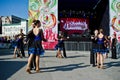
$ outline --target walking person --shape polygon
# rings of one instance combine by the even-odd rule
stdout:
[[[30,75],[31,71],[30,70],[30,65],[32,61],[34,55],[37,55],[35,56],[36,58],[36,72],[40,72],[39,64],[40,54],[43,54],[44,51],[42,45],[42,40],[45,41],[47,41],[44,37],[42,29],[39,29],[41,25],[40,21],[38,20],[36,20],[34,24],[36,26],[30,31],[29,32],[27,35],[27,39],[28,39],[30,44],[29,45],[29,49],[28,50],[30,55],[28,59],[27,67],[26,68],[26,73],[27,71]]]
[[[94,32],[94,35],[91,36],[92,44],[92,50],[90,52],[90,65],[91,63],[94,68],[96,65],[97,59],[96,61],[97,55],[96,50],[98,46],[97,43],[98,32],[97,28]]]

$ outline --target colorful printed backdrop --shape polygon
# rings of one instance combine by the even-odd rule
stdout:
[[[56,46],[57,40],[57,36],[58,32],[57,21],[58,20],[57,17],[58,6],[57,8],[58,4],[58,0],[29,0],[29,16],[28,27],[29,25],[28,29],[29,31],[32,27],[31,26],[33,20],[36,19],[40,20],[41,21],[42,29],[43,29],[45,38],[49,41],[47,42],[43,42],[43,45],[45,49],[54,49],[55,44]]]
[[[110,36],[112,36],[114,34],[118,35],[117,36],[118,41],[120,42],[120,0],[109,0],[110,4],[109,6],[110,12]]]

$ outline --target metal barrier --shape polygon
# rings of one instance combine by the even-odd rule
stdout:
[[[75,51],[73,50],[82,51],[90,51],[90,50],[92,47],[92,42],[88,42],[80,41],[82,42],[74,41],[66,41],[64,42],[65,44],[65,49],[68,50]]]
[[[9,43],[0,43],[0,48],[10,48],[11,44]]]

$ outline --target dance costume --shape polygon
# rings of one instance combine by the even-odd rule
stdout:
[[[97,38],[97,44],[96,48],[93,49],[94,54],[95,53],[99,53],[103,54],[107,52],[107,48],[106,50],[104,43],[105,38]]]
[[[28,50],[28,54],[42,55],[44,54],[44,51],[42,45],[42,34],[41,36],[42,32],[41,30],[38,34],[39,35],[34,35],[33,30],[32,30],[28,33],[27,38],[29,40],[28,45],[29,46]]]

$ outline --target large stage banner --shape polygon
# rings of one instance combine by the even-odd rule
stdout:
[[[58,0],[29,0],[29,17],[28,21],[29,19],[28,24],[28,30],[31,30],[32,26],[31,28],[32,21],[37,19],[41,21],[41,26],[44,32],[44,34],[45,38],[49,41],[47,42],[43,42],[44,49],[54,49],[54,48],[57,43],[58,27],[57,21],[58,19],[57,15],[58,13]]]
[[[110,35],[112,38],[113,34],[115,34],[117,35],[118,42],[120,42],[120,0],[109,0],[109,4],[110,18]]]
[[[61,18],[60,21],[60,30],[63,32],[67,33],[69,35],[78,33],[76,34],[82,34],[89,29],[89,20],[84,18]]]

